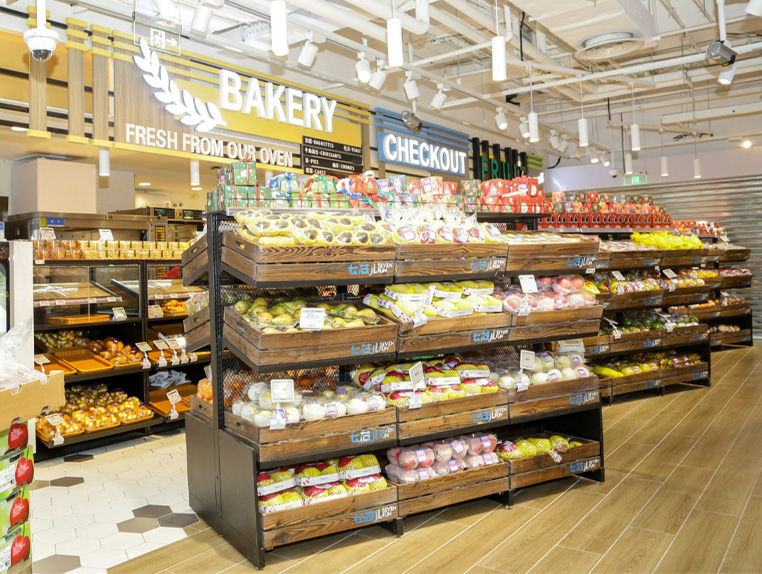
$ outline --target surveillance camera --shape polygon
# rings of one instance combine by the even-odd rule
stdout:
[[[402,120],[410,129],[414,131],[418,131],[422,128],[423,124],[422,120],[412,113],[413,112],[405,111],[400,115]]]
[[[706,53],[710,57],[723,65],[731,65],[736,61],[737,53],[720,40],[714,40],[708,45]]]
[[[613,169],[609,171],[609,172],[612,178],[616,179],[617,178],[619,174],[619,170],[617,169]]]
[[[57,32],[53,30],[45,28],[33,28],[28,30],[24,34],[24,40],[28,46],[30,53],[35,60],[42,62],[48,61],[52,57],[59,39]]]

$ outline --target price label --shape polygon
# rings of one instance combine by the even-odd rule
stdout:
[[[156,294],[152,297],[156,300],[161,300],[165,299],[165,295],[160,293],[158,294]]]
[[[113,319],[116,321],[125,320],[127,319],[127,315],[125,309],[122,307],[115,307],[112,309],[113,315]]]
[[[619,271],[613,271],[612,274],[613,277],[619,281],[624,281],[625,279],[624,275]]]
[[[112,230],[110,229],[98,229],[101,242],[102,241],[112,241],[114,240]]]
[[[51,303],[50,301],[46,300],[42,300],[39,302],[39,306],[42,307],[49,307]]]
[[[39,365],[41,366],[50,363],[50,360],[43,354],[39,354],[34,356],[34,362]]]
[[[166,393],[166,396],[170,403],[170,404],[174,405],[182,401],[182,398],[178,390],[175,389],[170,391]]]
[[[157,340],[153,341],[154,346],[159,350],[165,350],[169,348],[168,344],[162,340]]]
[[[304,330],[323,330],[325,319],[325,308],[305,308],[300,309],[299,327]]]
[[[417,409],[421,408],[423,404],[421,396],[417,394],[410,397],[407,404],[409,409]]]
[[[294,379],[273,379],[271,382],[271,399],[273,403],[284,402],[294,402]]]
[[[173,351],[178,350],[180,349],[180,345],[177,339],[175,338],[171,338],[173,339],[168,339],[168,342],[169,348],[173,350]]]
[[[87,304],[97,304],[97,298],[88,298],[87,300]]]
[[[50,227],[41,227],[40,230],[40,240],[56,240],[56,235],[54,229]]]
[[[537,293],[538,289],[534,275],[519,275],[519,279],[521,288],[524,293]]]
[[[673,270],[669,269],[663,269],[662,272],[664,276],[670,279],[673,279],[677,277],[677,275]]]
[[[587,267],[586,272],[587,275],[591,275],[595,273],[596,272],[596,268],[588,268]]]
[[[6,572],[10,568],[11,564],[11,553],[13,546],[9,543],[8,546],[2,550],[0,550],[0,572]]]
[[[56,300],[55,303],[56,306],[64,306],[66,305],[66,301],[64,300]]]
[[[152,305],[148,307],[148,318],[163,318],[164,314],[163,310],[160,305]]]
[[[285,429],[286,423],[286,418],[278,415],[282,413],[277,412],[275,417],[269,419],[269,430],[281,430]]]
[[[424,376],[423,367],[421,362],[418,362],[409,369],[409,374],[414,389],[424,381]]]
[[[134,345],[139,349],[139,350],[145,353],[149,352],[152,350],[150,345],[146,342],[139,342]]]
[[[533,370],[535,363],[535,353],[532,351],[522,350],[520,354],[520,365],[521,369]]]
[[[52,414],[44,416],[48,423],[49,423],[53,426],[57,427],[65,422],[62,416],[58,413],[54,413]]]
[[[529,386],[529,381],[525,380],[520,380],[522,381],[517,381],[514,386],[515,390],[518,392],[522,392],[528,390]]]
[[[110,303],[119,301],[119,298],[115,297],[107,297],[107,302],[109,302]]]

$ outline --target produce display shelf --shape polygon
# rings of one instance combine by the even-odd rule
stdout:
[[[703,380],[708,380],[710,374],[708,362],[702,362],[688,367],[665,370],[661,378],[663,388],[664,387],[676,384],[693,383]]]
[[[209,323],[210,319],[210,310],[208,306],[182,320],[185,332],[187,333],[200,326]]]
[[[719,258],[719,262],[723,263],[744,262],[750,260],[751,248],[743,248],[737,249],[731,248],[722,251]]]
[[[662,302],[663,306],[669,306],[691,304],[701,303],[707,300],[712,289],[712,286],[703,286],[682,288],[677,288],[673,291],[669,291],[665,293]]]
[[[599,455],[585,459],[580,459],[545,468],[514,475],[510,475],[510,489],[515,490],[574,475],[592,472],[601,469],[602,463],[602,459]]]
[[[533,456],[509,460],[507,462],[510,479],[510,489],[514,490],[572,475],[584,473],[599,469],[601,464],[601,446],[600,442],[572,436],[571,439],[581,442],[580,446],[571,447],[563,453],[558,453],[561,460],[556,462],[548,453],[543,453]],[[547,438],[556,433],[545,432],[541,435]]]
[[[200,417],[204,420],[210,422],[214,414],[214,408],[212,404],[200,399],[197,396],[193,395],[189,397],[189,410]]]
[[[710,344],[714,346],[748,344],[752,343],[752,333],[751,329],[741,329],[740,331],[725,333],[710,333]]]
[[[506,267],[506,273],[510,275],[516,275],[529,272],[540,273],[578,273],[590,268],[598,268],[599,250],[599,242],[585,240],[578,242],[548,243],[516,243],[508,245],[508,257]]]
[[[508,464],[503,462],[480,468],[411,483],[402,484],[392,483],[397,489],[399,516],[404,517],[487,496],[508,492],[510,485],[510,480],[508,476]]]
[[[693,345],[706,340],[708,335],[705,324],[674,329],[671,333],[664,329],[624,334],[618,340],[612,336],[601,336],[584,340],[587,357],[597,357],[624,354],[641,351],[650,351],[658,349],[665,349]]]
[[[131,265],[136,266],[142,263],[150,265],[179,265],[182,260],[174,259],[88,259],[66,260],[59,260],[47,259],[45,260],[34,260],[34,265],[61,266],[105,267],[106,266],[127,266]]]
[[[666,291],[662,289],[654,289],[656,290],[626,292],[621,294],[609,293],[602,293],[596,296],[597,300],[601,302],[607,312],[623,310],[629,310],[661,306]]]
[[[449,280],[470,279],[490,279],[505,274],[507,247],[504,243],[485,243],[483,244],[466,244],[398,245],[396,248],[394,272],[395,280],[401,282],[439,280],[446,276]]]
[[[493,223],[500,223],[523,222],[534,224],[539,218],[549,217],[552,214],[546,213],[535,213],[531,214],[527,213],[506,213],[484,212],[479,211],[475,213],[478,222]]]
[[[749,275],[743,275],[745,276],[726,277],[722,277],[722,281],[720,285],[720,289],[733,289],[746,288],[751,287],[753,278],[753,276]]]
[[[608,262],[604,269],[619,270],[646,269],[651,269],[662,264],[662,251],[633,251],[625,252],[600,250],[608,256]]]
[[[90,432],[64,439],[63,443],[59,445],[54,445],[52,441],[46,441],[38,435],[38,441],[50,449],[54,449],[116,435],[144,429],[152,426],[163,420],[159,417],[155,416],[148,419],[131,424],[115,426],[115,427],[99,431]]]
[[[707,263],[708,254],[708,250],[704,249],[682,249],[678,250],[667,250],[663,252],[661,266],[663,268],[677,268],[684,267],[699,266]]]
[[[555,416],[561,413],[570,412],[578,408],[587,408],[591,406],[600,405],[599,382],[597,377],[593,376],[579,379],[531,386],[525,391],[510,390],[508,407],[510,424]]]
[[[165,315],[162,317],[156,317],[145,319],[149,324],[156,323],[163,323],[180,322],[187,318],[187,314],[178,314],[176,315]]]
[[[200,249],[193,257],[186,261],[184,251],[183,266],[183,285],[188,286],[196,285],[208,281],[208,265],[209,263],[208,252],[205,239],[195,243],[189,250]]]

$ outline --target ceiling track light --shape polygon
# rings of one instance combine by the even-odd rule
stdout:
[[[372,76],[369,82],[369,86],[376,91],[380,91],[384,84],[388,73],[384,69],[384,61],[380,59],[377,63],[377,70]]]
[[[212,7],[204,3],[199,3],[194,12],[190,27],[191,33],[203,36],[207,35],[208,30],[213,11]]]
[[[562,154],[568,149],[569,143],[567,136],[564,134],[561,139],[560,145],[557,149],[560,155],[561,154]]]
[[[753,144],[751,140],[747,138],[743,138],[741,143],[741,147],[745,149],[747,149],[751,148]]]
[[[561,139],[557,134],[556,130],[551,130],[549,137],[549,144],[554,150],[558,150],[561,144]]]
[[[604,167],[608,167],[610,166],[610,162],[609,155],[606,151],[601,154],[601,162]]]
[[[412,72],[408,71],[406,74],[406,80],[404,83],[404,88],[406,96],[408,100],[416,100],[420,96],[420,92],[416,81],[413,77]]]
[[[762,16],[762,0],[750,0],[745,8],[745,13],[756,16]]]
[[[443,106],[447,98],[447,94],[445,92],[445,88],[444,84],[440,83],[437,86],[437,93],[434,95],[430,104],[430,108],[436,110],[440,110]]]
[[[577,160],[581,159],[585,152],[585,148],[580,146],[578,146],[575,152],[572,157],[572,158]]]
[[[496,107],[497,112],[495,118],[498,129],[503,130],[507,129],[508,123],[507,118],[502,107]]]
[[[177,4],[172,0],[153,0],[152,2],[160,18],[170,21],[177,22],[179,21],[179,9]]]
[[[314,62],[319,49],[317,44],[313,42],[314,37],[313,32],[309,31],[306,34],[306,41],[302,48],[299,56],[297,60],[298,64],[306,68],[311,68]]]
[[[272,0],[270,7],[271,41],[272,51],[275,56],[283,57],[288,55],[289,49],[287,23],[287,8],[284,0]]]
[[[595,148],[591,148],[590,151],[590,163],[592,164],[596,164],[600,162],[600,158]]]
[[[366,58],[364,52],[358,52],[358,61],[356,64],[356,69],[357,79],[359,83],[363,84],[367,84],[371,79],[373,75],[369,61]]]
[[[525,139],[529,138],[530,134],[529,129],[529,125],[525,117],[522,117],[519,126],[520,133],[522,138]]]
[[[732,84],[737,68],[736,62],[722,67],[717,81],[721,85],[728,86]]]

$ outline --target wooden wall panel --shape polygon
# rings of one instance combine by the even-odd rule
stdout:
[[[109,57],[94,52],[93,60],[93,139],[100,140],[109,140],[108,89]],[[108,40],[108,35],[106,31],[100,27],[92,26],[92,37]],[[103,45],[98,47],[103,50]]]
[[[48,63],[38,61],[30,57],[29,92],[29,129],[39,131],[47,131],[47,71]]]
[[[68,133],[70,136],[85,137],[85,132],[85,55],[84,51],[76,49],[68,49],[68,65],[69,69],[68,86]],[[67,37],[70,31],[79,32],[84,32],[84,28],[72,22],[68,23]]]

